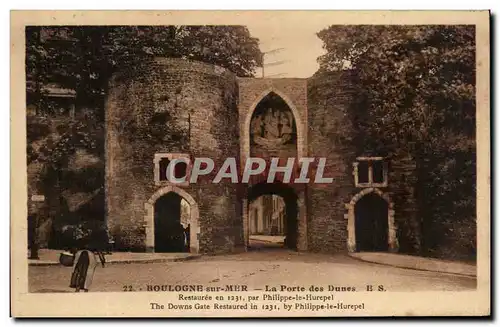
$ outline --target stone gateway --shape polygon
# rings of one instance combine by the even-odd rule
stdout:
[[[105,182],[107,223],[117,250],[138,251],[214,253],[228,253],[245,250],[249,246],[251,202],[264,195],[279,195],[283,200],[285,246],[295,250],[332,253],[346,251],[393,251],[416,252],[420,248],[414,197],[414,160],[410,157],[398,158],[366,153],[351,143],[353,131],[349,112],[355,110],[356,98],[353,89],[355,74],[349,71],[333,73],[326,79],[316,75],[308,79],[292,78],[240,78],[220,67],[181,59],[159,58],[136,73],[119,72],[111,79],[106,106],[106,171]],[[214,175],[229,157],[237,158],[237,169],[252,156],[268,161],[277,157],[284,163],[289,158],[325,158],[324,176],[333,178],[333,182],[325,184],[292,184],[253,179],[244,184],[235,184],[225,177],[218,183],[190,183],[190,179],[173,184],[165,176],[165,169],[171,160],[184,159],[183,164],[177,163],[173,172],[176,178],[186,177],[194,158],[211,158],[214,162]]]

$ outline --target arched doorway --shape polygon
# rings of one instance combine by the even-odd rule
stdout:
[[[174,192],[170,192],[157,199],[154,205],[154,248],[155,252],[189,252],[190,247],[189,230],[190,226],[189,205],[181,196]]]
[[[249,242],[248,247],[251,251],[253,249],[272,248],[282,248],[297,249],[298,225],[298,199],[294,190],[290,187],[281,183],[259,183],[249,188],[248,195],[248,224]]]
[[[356,251],[388,251],[388,203],[377,194],[371,193],[362,197],[355,205],[356,243]]]
[[[386,251],[397,252],[399,248],[396,232],[394,205],[389,196],[377,188],[365,188],[357,194],[353,196],[350,202],[346,204],[347,212],[345,216],[347,220],[347,231],[348,233],[347,246],[349,252],[364,251]]]
[[[307,152],[307,131],[306,127],[307,113],[303,105],[296,106],[287,95],[278,88],[271,85],[253,100],[252,104],[248,107],[241,108],[243,113],[240,117],[241,128],[240,133],[240,162],[246,162],[249,157],[261,157],[269,163],[272,158],[279,158],[280,166],[293,156],[298,162]],[[305,192],[298,191],[294,196],[294,200],[290,201],[286,196],[282,197],[286,208],[290,208],[287,202],[294,202],[295,213],[289,213],[288,217],[295,215],[296,219],[292,222],[293,226],[287,226],[288,233],[294,233],[287,240],[293,239],[293,247],[301,251],[307,251],[307,218]],[[245,245],[249,246],[250,219],[249,212],[251,198],[244,198],[242,202],[243,210],[243,234]],[[266,178],[260,179],[261,175],[252,180],[252,175],[249,187],[263,182]],[[276,174],[279,181],[283,174]],[[287,219],[285,223],[291,220]]]
[[[174,186],[167,186],[156,191],[152,196],[145,204],[146,213],[145,217],[146,241],[146,250],[150,252],[185,252],[198,253],[199,249],[199,244],[198,235],[200,231],[199,226],[199,210],[196,201],[184,190]]]

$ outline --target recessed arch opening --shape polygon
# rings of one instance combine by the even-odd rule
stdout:
[[[270,97],[278,97],[284,107],[291,112],[293,120],[292,130],[295,135],[289,139],[293,146],[293,154],[288,153],[283,155],[275,153],[280,151],[275,147],[268,147],[272,150],[258,156],[268,160],[270,156],[279,157],[280,162],[286,163],[286,159],[293,156],[298,160],[307,154],[307,135],[306,131],[307,112],[303,104],[300,104],[298,108],[292,100],[277,87],[272,85],[255,97],[253,103],[248,107],[243,109],[244,116],[241,117],[241,135],[240,133],[241,144],[240,161],[245,163],[250,156],[250,152],[255,150],[251,144],[253,136],[251,138],[251,127],[254,127],[254,134],[256,128],[252,121],[256,113],[261,113],[258,108],[262,104],[268,103],[267,99]],[[305,196],[304,192],[300,192],[295,195],[295,216],[297,217],[295,221],[293,247],[300,251],[307,251],[307,217],[305,205]],[[250,199],[246,197],[242,200],[243,218],[243,237],[246,248],[250,247],[249,237],[250,227],[249,213],[250,203]],[[256,178],[251,180],[251,186],[260,183],[264,179]],[[277,143],[286,144],[287,136]],[[282,174],[277,173],[277,179],[281,180]],[[278,135],[281,137],[285,133],[281,130]],[[287,202],[285,197],[282,197],[284,202]]]
[[[369,193],[361,198],[355,205],[356,245],[356,251],[371,252],[384,252],[388,250],[388,203],[376,193]]]
[[[399,248],[398,241],[396,235],[396,229],[394,217],[394,204],[388,195],[376,188],[365,188],[357,194],[353,196],[352,200],[346,205],[347,212],[346,217],[348,221],[347,226],[348,234],[347,247],[349,252],[366,251],[372,251],[385,252],[383,251],[397,252]]]
[[[304,131],[304,120],[299,111],[292,101],[282,92],[274,88],[269,88],[261,93],[252,104],[248,110],[242,127],[242,144],[241,159],[243,163],[250,156],[252,121],[257,110],[260,105],[268,103],[268,98],[273,98],[279,100],[276,102],[282,101],[292,114],[295,127],[296,151],[298,159],[299,158],[303,157],[304,153],[303,147],[306,142],[306,135]]]
[[[297,157],[297,128],[293,112],[290,107],[284,99],[274,92],[271,92],[261,99],[253,111],[250,122],[250,157]]]
[[[146,213],[145,217],[146,241],[147,250],[151,252],[184,252],[199,253],[199,243],[198,239],[199,231],[199,211],[197,203],[186,191],[174,186],[167,186],[155,192],[145,205]]]
[[[190,237],[189,233],[190,225],[190,219],[189,215],[190,209],[190,205],[181,196],[174,192],[169,192],[156,200],[154,204],[154,252],[190,252]]]
[[[250,250],[255,249],[271,249],[286,248],[296,250],[298,237],[298,222],[299,212],[297,195],[292,188],[284,184],[278,182],[276,183],[261,183],[251,186],[248,191],[248,220],[249,242],[248,247]]]

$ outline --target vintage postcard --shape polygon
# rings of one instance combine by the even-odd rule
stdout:
[[[490,12],[482,11],[12,11],[11,16],[11,182],[11,300],[13,317],[292,317],[391,316],[490,316]]]

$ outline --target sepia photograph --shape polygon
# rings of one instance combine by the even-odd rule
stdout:
[[[457,12],[455,22],[446,12],[394,13],[392,21],[377,11],[359,13],[359,21],[345,18],[356,13],[326,12],[316,20],[313,12],[213,12],[222,17],[220,24],[210,20],[210,13],[164,12],[139,12],[137,21],[121,12],[39,12],[12,12],[13,62],[12,89],[17,95],[12,111],[12,142],[20,141],[12,167],[13,191],[18,208],[11,213],[12,276],[25,273],[27,278],[13,281],[13,304],[19,316],[56,316],[79,315],[73,307],[52,308],[44,312],[29,305],[38,298],[92,303],[92,293],[107,294],[100,306],[109,306],[109,316],[128,316],[130,304],[112,303],[114,296],[141,299],[133,316],[271,316],[420,315],[490,315],[489,237],[489,12]],[[481,299],[464,312],[452,307],[459,297]],[[427,304],[442,299],[434,311],[425,309]],[[379,297],[392,300],[396,307],[380,304]],[[414,307],[401,299],[415,297]],[[51,14],[62,18],[50,24]]]

